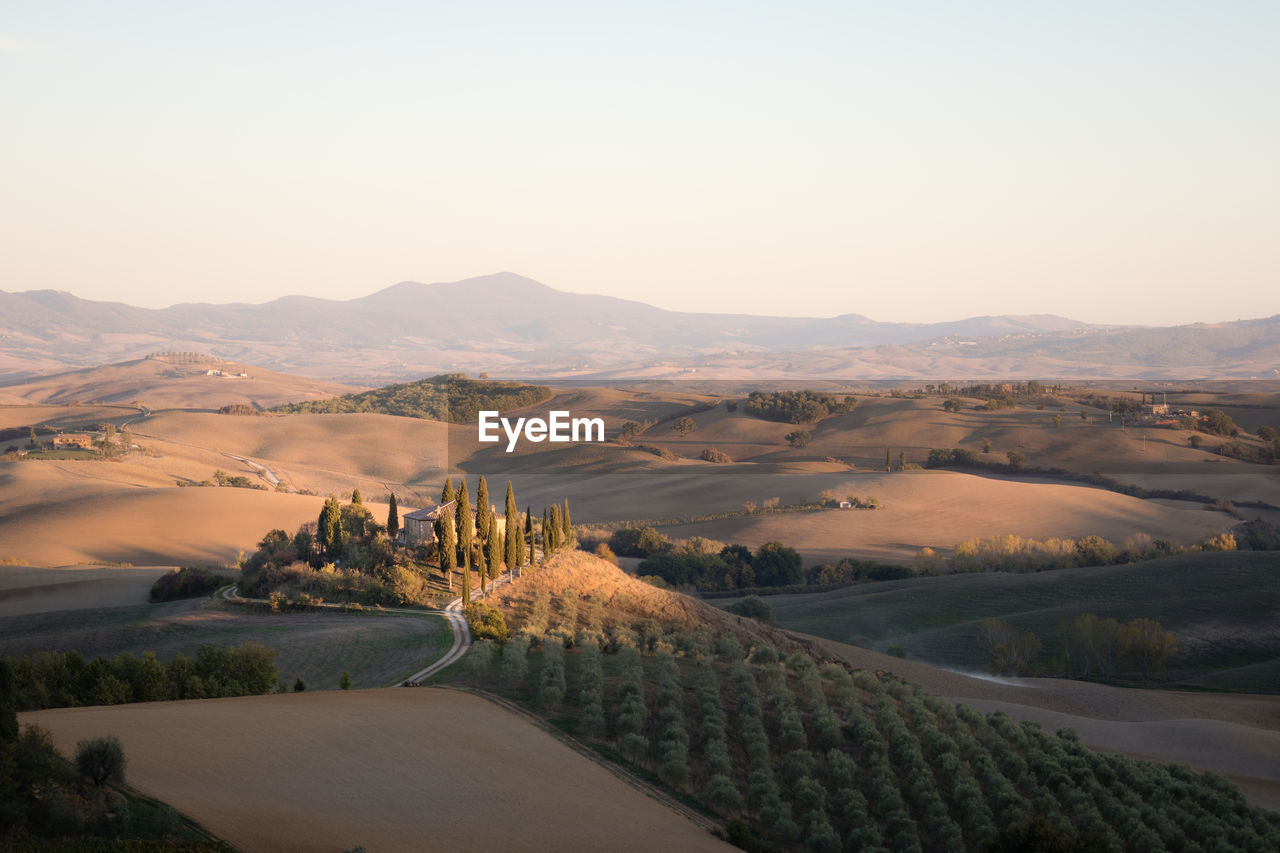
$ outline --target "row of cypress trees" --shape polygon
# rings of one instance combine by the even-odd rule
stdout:
[[[470,602],[472,567],[479,573],[482,591],[489,580],[497,578],[504,564],[509,570],[537,559],[538,549],[532,508],[528,507],[522,517],[517,507],[513,485],[508,480],[505,499],[505,531],[499,531],[496,514],[490,502],[487,479],[481,474],[477,485],[474,512],[465,476],[461,479],[456,492],[451,478],[445,480],[440,499],[442,505],[455,502],[454,513],[444,515],[434,523],[441,570],[452,585],[452,573],[460,568],[462,572],[462,598]],[[567,499],[562,504],[544,508],[542,524],[538,530],[542,535],[542,560],[565,547],[571,547],[575,540],[568,504]],[[389,506],[388,531],[398,530],[399,524],[394,493]]]

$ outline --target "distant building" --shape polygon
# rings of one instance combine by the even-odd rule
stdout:
[[[76,434],[68,433],[55,435],[53,439],[53,444],[54,448],[58,448],[75,447],[83,449],[93,449],[94,444],[94,440],[92,436],[85,434]]]
[[[853,506],[852,502],[848,500],[841,500],[839,503],[839,509],[851,509]]]
[[[406,513],[401,518],[405,545],[435,542],[434,523],[446,514],[452,515],[455,513],[456,501],[451,501],[447,503]],[[505,518],[496,512],[496,506],[490,505],[490,511],[494,514],[499,532],[505,533]],[[471,516],[475,518],[475,507]]]
[[[1151,403],[1142,405],[1142,414],[1150,416],[1168,415],[1169,411],[1169,407],[1167,403]]]
[[[456,501],[446,503],[404,514],[401,519],[403,527],[406,546],[421,543],[430,543],[435,541],[434,523],[446,513],[453,513]]]

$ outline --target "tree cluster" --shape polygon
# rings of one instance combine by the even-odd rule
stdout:
[[[183,699],[255,695],[270,692],[277,684],[278,670],[274,663],[274,651],[254,642],[230,648],[209,644],[200,646],[194,659],[180,654],[168,663],[161,662],[150,651],[139,656],[124,654],[87,660],[77,652],[43,652],[19,659],[3,658],[12,675],[11,700],[19,711],[50,708]]]
[[[293,413],[345,413],[368,412],[420,418],[453,423],[468,423],[476,420],[480,410],[506,410],[540,403],[552,397],[551,389],[546,386],[468,378],[463,374],[444,374],[414,382],[394,384],[365,392],[316,401],[305,401],[279,406],[270,411]]]
[[[765,420],[795,424],[810,423],[834,414],[852,411],[856,404],[855,397],[845,396],[841,401],[831,394],[810,390],[794,391],[751,391],[745,405],[746,413]]]

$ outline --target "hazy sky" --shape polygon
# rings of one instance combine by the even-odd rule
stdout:
[[[1280,2],[728,3],[284,3],[63,2],[5,2],[0,17],[0,290],[48,288],[155,307],[182,301],[264,301],[290,293],[349,299],[402,280],[445,281],[510,269],[564,290],[622,295],[673,309],[821,315],[857,312],[882,320],[942,320],[977,314],[1051,312],[1099,322],[1176,323],[1280,314]]]

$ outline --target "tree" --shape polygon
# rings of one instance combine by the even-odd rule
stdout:
[[[1016,471],[1022,469],[1025,465],[1026,461],[1026,457],[1022,454],[1016,451],[1011,450],[1006,453],[1009,466]]]
[[[504,558],[508,571],[513,571],[521,562],[520,546],[523,542],[519,516],[511,481],[508,481],[506,493],[504,511],[505,515]]]
[[[627,439],[633,437],[643,431],[643,427],[639,423],[632,421],[627,421],[622,426],[620,430],[620,438]]]
[[[1165,660],[1178,651],[1173,634],[1164,631],[1160,623],[1154,620],[1140,618],[1132,621],[1123,626],[1120,636],[1120,645],[1122,652],[1135,662],[1142,672],[1144,681],[1150,681],[1151,677],[1162,672]]]
[[[446,512],[438,521],[437,536],[437,550],[441,567],[451,592],[453,581],[452,576],[457,564],[457,541],[456,528],[453,516]]]
[[[1265,425],[1259,427],[1256,432],[1257,436],[1264,441],[1271,442],[1275,442],[1280,436],[1274,428]]]
[[[1055,414],[1052,420],[1054,428],[1060,428],[1062,424],[1062,419],[1061,414]]]
[[[949,398],[943,402],[943,409],[948,412],[957,412],[961,411],[963,405],[961,400],[957,398]]]
[[[988,454],[992,451],[993,447],[992,442],[988,439],[984,438],[982,445],[982,451],[984,454]]]
[[[455,491],[451,479],[446,478],[442,491],[440,500],[441,504],[446,504],[454,500],[455,500]]]
[[[537,553],[534,523],[530,505],[526,507],[525,520],[525,529],[528,547],[528,559],[531,564],[535,562],[537,558]]]
[[[994,675],[1029,675],[1033,673],[1033,662],[1041,647],[1040,641],[1033,632],[1021,630],[1001,620],[989,619],[982,622],[980,626],[980,640],[988,655],[988,667]]]
[[[567,497],[563,503],[563,508],[561,516],[561,531],[563,535],[560,541],[565,545],[572,545],[574,540],[572,524],[571,525],[569,503]]]
[[[496,579],[500,572],[503,561],[504,552],[502,539],[498,530],[495,513],[490,512],[488,518],[488,529],[485,544],[487,565],[490,579]]]
[[[354,488],[351,497],[351,505],[362,506],[363,504],[363,499],[359,488]]]
[[[1203,438],[1198,434],[1191,434],[1188,439],[1190,445],[1193,449],[1197,449],[1201,447],[1203,443]]]
[[[554,549],[551,539],[550,528],[548,521],[548,511],[545,505],[540,529],[542,540],[542,557],[544,562],[549,558]]]
[[[892,452],[891,448],[886,448],[886,472],[892,472]]]
[[[388,516],[386,525],[388,537],[394,542],[398,535],[400,525],[397,501],[396,495],[393,491],[390,495],[388,503]]]
[[[772,621],[772,610],[770,605],[757,595],[750,595],[739,602],[726,608],[728,612],[766,622]]]
[[[800,583],[803,577],[803,563],[797,551],[774,540],[760,546],[754,556],[752,563],[757,583],[763,586],[780,586]]]
[[[339,685],[341,690],[348,690],[351,688],[352,680],[349,671],[344,670],[341,675]]]
[[[107,784],[119,785],[124,783],[124,773],[127,763],[121,743],[113,734],[78,742],[74,761],[77,768],[83,777],[98,789]]]
[[[474,533],[474,526],[468,492],[465,478],[463,478],[457,491],[456,520],[456,526],[460,558],[459,563],[466,579],[471,563],[471,549]],[[466,586],[469,590],[469,579]]]
[[[806,430],[799,429],[786,434],[785,439],[792,447],[801,448],[807,445],[811,438],[811,434]]]
[[[477,550],[475,568],[479,576],[481,591],[482,595],[486,592],[487,588],[488,568],[486,549],[483,544]]]
[[[1209,409],[1204,412],[1204,422],[1203,431],[1225,436],[1235,436],[1239,431],[1238,427],[1226,413],[1215,409]]]
[[[560,517],[560,507],[556,504],[552,504],[549,510],[549,526],[546,533],[548,534],[551,542],[551,549],[552,553],[558,552],[561,548],[563,544],[561,539],[562,533],[562,527]],[[547,537],[544,533],[544,542]]]
[[[481,473],[477,489],[475,519],[477,538],[482,542],[487,541],[489,530],[489,518],[492,512],[487,484],[485,476]]]
[[[341,555],[343,548],[343,532],[341,524],[341,507],[335,495],[330,494],[322,509],[317,522],[317,538],[322,555],[326,558],[332,560]]]
[[[690,418],[686,416],[682,416],[674,422],[672,429],[684,436],[697,429],[697,424]]]
[[[905,451],[900,451],[899,456],[898,470],[900,471],[905,470],[906,466],[905,455]]]

